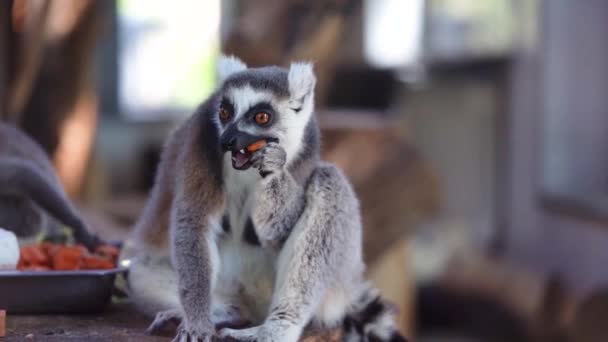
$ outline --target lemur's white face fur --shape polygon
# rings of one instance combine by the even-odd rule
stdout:
[[[219,129],[223,151],[232,152],[232,164],[235,169],[243,170],[249,168],[251,153],[245,148],[260,139],[277,142],[286,151],[288,164],[298,154],[302,147],[302,142],[306,126],[311,118],[314,107],[314,88],[316,80],[311,63],[292,63],[289,70],[277,67],[249,68],[237,58],[221,56],[218,67],[218,73],[221,84],[216,120]]]

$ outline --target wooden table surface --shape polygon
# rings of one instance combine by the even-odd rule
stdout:
[[[151,336],[144,333],[151,320],[138,313],[130,304],[111,304],[104,313],[89,315],[12,315],[7,312],[7,332],[6,337],[0,338],[1,342],[16,341],[170,341],[169,337]]]
[[[7,334],[5,338],[0,337],[0,342],[19,341],[84,341],[88,342],[103,341],[137,341],[164,341],[171,341],[174,332],[168,332],[163,336],[155,336],[147,335],[145,331],[151,320],[137,312],[132,305],[125,303],[110,305],[103,313],[90,315],[11,315],[7,312]],[[341,340],[339,329],[334,331],[313,332],[309,331],[301,342],[333,342]]]

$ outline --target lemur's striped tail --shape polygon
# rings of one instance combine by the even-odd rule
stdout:
[[[394,319],[395,309],[388,303],[381,298],[378,290],[372,287],[368,287],[355,303],[343,322],[344,338],[344,342],[404,342],[408,341],[398,332]]]

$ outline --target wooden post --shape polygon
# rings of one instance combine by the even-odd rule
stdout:
[[[6,101],[8,96],[7,89],[8,75],[7,75],[9,66],[8,61],[8,57],[9,51],[8,44],[10,24],[10,13],[11,1],[0,1],[0,120],[7,120],[7,108]]]

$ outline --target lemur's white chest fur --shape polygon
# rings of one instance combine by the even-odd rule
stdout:
[[[220,262],[220,267],[213,294],[226,305],[235,305],[241,308],[249,308],[243,314],[253,321],[261,322],[265,318],[271,300],[274,282],[276,252],[263,248],[247,240],[246,234],[246,228],[250,219],[256,191],[262,179],[257,170],[253,168],[243,171],[233,169],[229,154],[225,154],[224,163],[224,175],[226,191],[226,205],[225,214],[228,218],[229,226],[229,231],[220,233],[217,239]]]

